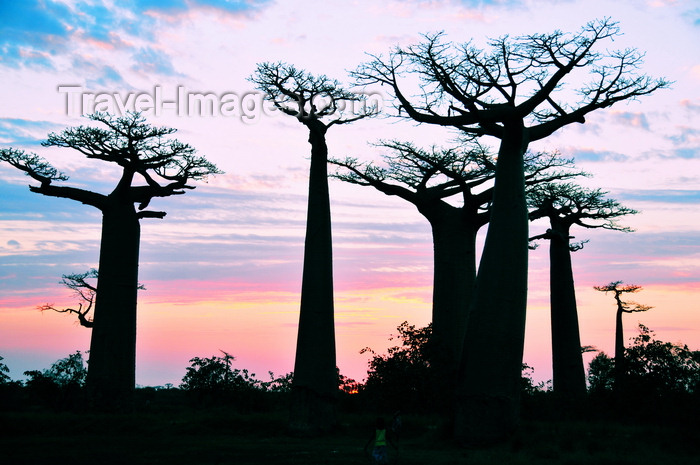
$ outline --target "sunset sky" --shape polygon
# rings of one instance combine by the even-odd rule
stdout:
[[[238,96],[246,106],[228,114],[203,115],[167,104],[144,113],[150,123],[177,128],[177,138],[192,145],[225,172],[183,196],[154,200],[152,208],[169,212],[165,219],[143,219],[139,281],[148,289],[139,293],[137,384],[145,385],[179,384],[190,358],[219,355],[221,349],[237,357],[236,365],[265,377],[269,369],[280,375],[293,369],[301,280],[309,148],[306,129],[292,118],[266,111],[248,78],[259,61],[282,61],[348,83],[348,73],[373,54],[387,54],[393,46],[415,44],[426,33],[444,31],[447,40],[486,46],[488,38],[564,30],[574,33],[588,21],[610,17],[619,22],[623,35],[604,45],[611,49],[637,48],[646,54],[642,72],[673,81],[669,89],[589,115],[585,124],[566,127],[547,139],[531,145],[531,150],[558,150],[593,176],[580,182],[609,191],[611,197],[642,213],[621,220],[634,233],[573,229],[576,240],[591,239],[573,258],[583,344],[613,353],[615,301],[591,288],[618,280],[645,287],[633,300],[655,307],[648,312],[625,316],[625,340],[635,336],[639,321],[655,331],[660,339],[700,348],[700,6],[695,0],[433,0],[346,1],[106,0],[29,0],[0,2],[0,146],[35,151],[71,177],[65,184],[108,193],[118,172],[103,162],[89,161],[67,149],[40,147],[49,132],[89,122],[78,114],[92,110],[89,99],[79,106],[78,91],[113,103],[113,111],[140,94],[173,103],[180,92]],[[76,202],[29,193],[30,178],[0,163],[0,353],[15,380],[26,370],[48,368],[53,361],[89,347],[89,332],[69,316],[37,311],[39,304],[75,305],[75,298],[58,284],[62,274],[83,272],[98,265],[100,212]],[[401,321],[422,326],[431,320],[432,250],[429,224],[411,205],[368,188],[331,181],[337,350],[341,373],[360,380],[366,377],[367,355],[358,353],[367,345],[382,353]],[[383,105],[379,117],[329,129],[328,140],[331,156],[381,160],[382,150],[370,144],[381,139],[402,139],[425,147],[450,145],[455,132],[397,120],[388,94],[375,90]],[[525,362],[534,367],[537,381],[551,378],[547,244],[531,252]],[[533,223],[532,233],[545,229],[545,223]]]

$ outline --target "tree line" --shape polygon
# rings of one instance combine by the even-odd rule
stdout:
[[[565,403],[570,409],[574,403],[588,410],[589,417],[605,413],[595,405],[611,400],[616,408],[623,409],[643,403],[680,404],[691,410],[698,407],[697,395],[700,391],[700,351],[690,350],[686,344],[667,342],[657,339],[653,330],[640,323],[637,336],[624,349],[621,360],[600,351],[589,363],[586,375],[587,397],[567,398]],[[367,347],[360,352],[370,354],[366,379],[362,383],[344,376],[336,369],[336,398],[344,411],[390,414],[399,411],[409,414],[435,414],[451,407],[450,398],[445,396],[446,383],[434,362],[441,357],[432,337],[432,323],[424,327],[417,327],[405,321],[396,328],[397,333],[389,338],[395,343],[382,355]],[[142,409],[144,401],[162,405],[208,408],[230,407],[243,412],[264,412],[278,409],[288,403],[292,391],[294,372],[278,375],[268,371],[263,379],[246,369],[235,368],[235,356],[221,350],[219,355],[191,358],[179,385],[152,386],[136,388]],[[56,361],[48,369],[24,371],[25,381],[15,381],[9,376],[10,371],[0,358],[0,410],[19,410],[39,406],[57,410],[83,411],[89,408],[84,397],[87,374],[87,362],[80,350]],[[521,380],[521,393],[528,404],[546,403],[561,410],[562,396],[554,391],[551,381],[537,382],[532,379],[533,369],[523,362]],[[642,419],[655,408],[643,409]],[[680,412],[666,412],[668,417],[678,416]],[[568,415],[563,411],[556,418]],[[623,363],[624,371],[617,369]]]
[[[337,375],[334,328],[331,220],[328,186],[328,163],[336,167],[334,178],[374,188],[412,203],[431,225],[434,248],[433,322],[431,340],[435,347],[434,367],[444,381],[457,442],[475,444],[500,441],[513,433],[519,420],[527,288],[528,252],[534,239],[547,239],[550,245],[554,390],[568,397],[586,393],[570,254],[583,244],[571,244],[570,227],[628,230],[615,219],[636,212],[607,197],[604,191],[586,189],[569,181],[583,174],[559,154],[528,151],[529,146],[574,123],[584,124],[587,114],[667,88],[668,81],[641,73],[642,53],[633,49],[609,50],[605,47],[621,33],[617,24],[609,18],[589,22],[575,33],[555,32],[491,39],[486,48],[448,41],[442,33],[425,35],[420,43],[391,49],[386,55],[374,55],[350,73],[353,87],[382,85],[396,102],[391,117],[453,129],[459,142],[452,147],[424,149],[398,139],[378,142],[387,153],[384,167],[352,158],[330,159],[326,138],[328,129],[377,115],[372,106],[351,114],[341,111],[348,104],[364,100],[365,96],[326,76],[315,76],[285,62],[260,63],[249,79],[277,109],[305,126],[312,147],[300,311],[290,413],[290,429],[306,433],[325,431],[336,425]],[[73,148],[88,158],[117,164],[123,173],[108,196],[58,184],[68,179],[39,155],[12,148],[0,150],[0,159],[29,175],[38,185],[29,186],[32,192],[75,200],[99,209],[103,219],[97,282],[87,307],[92,309],[90,357],[86,386],[91,405],[99,409],[128,409],[133,399],[140,219],[165,217],[165,212],[147,209],[154,198],[179,195],[194,187],[190,183],[222,172],[188,145],[167,137],[176,130],[151,126],[139,113],[118,117],[98,112],[88,118],[102,126],[81,126],[50,134],[43,146]],[[551,225],[545,234],[530,238],[529,221],[545,217]],[[478,267],[475,240],[477,230],[489,225]],[[496,140],[497,150],[493,153],[482,140]],[[81,306],[70,313],[86,314]]]

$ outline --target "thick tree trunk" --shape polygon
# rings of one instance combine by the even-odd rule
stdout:
[[[433,359],[437,375],[453,394],[467,326],[469,305],[476,275],[475,226],[467,222],[461,209],[447,206],[445,210],[429,216],[431,222],[434,248],[434,281],[433,285],[432,336],[431,340]]]
[[[504,439],[514,431],[518,421],[527,294],[528,232],[528,215],[525,198],[523,156],[527,144],[522,121],[506,124],[498,157],[490,222],[476,280],[460,369],[455,414],[455,435],[460,442],[474,444],[495,442]]]
[[[586,393],[585,371],[582,357],[574,282],[572,269],[571,252],[569,246],[569,227],[565,225],[560,225],[553,221],[552,226],[553,235],[550,239],[550,288],[553,383],[554,393],[564,398],[571,399],[584,397]]]
[[[98,279],[86,385],[93,407],[100,410],[128,410],[132,408],[135,379],[136,321],[140,232],[140,226],[133,203],[121,204],[113,200],[103,211],[102,232],[99,263],[99,275]]]
[[[299,323],[293,383],[293,395],[290,419],[290,429],[297,433],[312,434],[331,429],[335,424],[335,407],[338,388],[335,347],[331,223],[327,170],[327,148],[325,140],[325,127],[320,124],[310,126],[311,160],[307,220]]]

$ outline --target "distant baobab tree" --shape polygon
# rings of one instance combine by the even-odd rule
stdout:
[[[450,148],[424,150],[409,142],[389,141],[376,144],[381,148],[388,149],[390,154],[383,156],[385,167],[369,163],[362,163],[353,158],[328,160],[339,169],[331,176],[343,181],[363,186],[371,186],[388,196],[396,196],[414,205],[431,225],[434,254],[434,266],[431,346],[432,364],[446,392],[452,395],[468,320],[468,311],[476,275],[476,235],[480,228],[488,223],[493,193],[493,180],[496,170],[496,161],[486,148],[474,143],[467,143]],[[564,159],[556,153],[529,153],[525,154],[526,182],[529,186],[558,179],[564,179],[579,174],[569,170],[573,160]]]
[[[619,389],[625,373],[625,348],[623,330],[623,313],[629,313],[644,312],[654,308],[648,305],[644,305],[631,301],[623,301],[621,297],[623,294],[636,293],[642,290],[642,286],[634,284],[629,284],[625,285],[622,281],[615,281],[603,286],[594,286],[595,290],[607,293],[612,292],[616,303],[615,351],[614,358],[614,380],[615,388]]]
[[[52,304],[45,304],[38,307],[39,311],[52,311],[77,315],[80,325],[87,328],[93,328],[93,319],[89,314],[93,308],[96,292],[96,284],[92,284],[89,280],[97,280],[98,276],[97,270],[93,268],[83,273],[71,274],[62,276],[61,284],[74,291],[75,296],[79,299],[77,308],[65,307],[67,308],[57,308]]]
[[[53,311],[58,313],[75,314],[80,325],[87,328],[92,328],[94,324],[90,313],[93,308],[97,289],[96,282],[98,279],[98,270],[93,268],[85,272],[63,275],[60,284],[74,291],[74,295],[78,298],[77,308],[65,307],[67,308],[58,308],[51,304],[46,304],[38,306],[39,311]],[[138,290],[146,290],[143,285],[139,283]]]
[[[315,76],[286,63],[260,63],[250,79],[272,104],[284,114],[295,118],[308,129],[311,155],[308,202],[299,324],[294,371],[290,429],[298,432],[311,433],[328,430],[335,425],[335,406],[338,389],[335,345],[331,221],[327,166],[328,154],[326,133],[332,126],[350,123],[374,115],[374,109],[365,107],[358,111],[347,111],[348,107],[355,109],[355,103],[366,101],[364,95],[351,92],[343,88],[340,83],[325,76]]]
[[[71,127],[59,133],[51,133],[42,145],[46,147],[64,147],[73,149],[88,158],[115,164],[121,169],[121,174],[110,194],[103,194],[75,187],[54,185],[58,181],[69,179],[38,155],[15,149],[1,149],[0,159],[24,172],[40,184],[29,186],[30,191],[48,196],[71,199],[99,209],[102,214],[102,228],[99,263],[99,274],[95,290],[94,315],[90,348],[90,360],[86,385],[92,406],[100,410],[131,409],[135,384],[136,320],[140,234],[140,220],[144,218],[163,218],[167,213],[146,209],[153,198],[184,194],[186,190],[195,188],[189,182],[195,180],[205,180],[207,176],[220,173],[216,166],[197,154],[194,148],[175,139],[166,138],[176,129],[149,125],[141,114],[131,112],[119,117],[104,113],[97,113],[87,116],[90,120],[100,123],[101,127],[85,126]]]
[[[567,125],[584,122],[588,113],[649,94],[668,85],[665,79],[654,79],[638,73],[643,56],[635,50],[607,51],[602,44],[620,35],[618,24],[609,19],[588,22],[579,32],[571,34],[558,31],[514,37],[508,36],[490,40],[487,52],[469,43],[456,45],[445,41],[442,33],[427,35],[422,43],[404,48],[398,46],[386,57],[376,55],[353,73],[359,84],[382,84],[389,88],[396,100],[397,114],[421,123],[451,126],[471,137],[490,136],[500,141],[490,221],[476,281],[463,353],[455,415],[455,437],[462,443],[485,443],[503,440],[513,432],[518,422],[527,292],[528,216],[525,193],[523,156],[531,142],[545,139]],[[584,84],[573,90],[566,80]],[[567,103],[574,95],[579,97],[574,103]],[[406,73],[420,78],[407,80]],[[419,88],[411,87],[411,82],[419,82]]]
[[[550,227],[545,233],[531,239],[549,239],[551,326],[553,370],[553,389],[555,394],[568,399],[583,398],[586,394],[586,383],[579,329],[571,252],[579,250],[583,247],[583,243],[571,244],[570,230],[573,225],[588,229],[604,229],[631,232],[630,228],[618,225],[616,218],[638,212],[623,206],[615,200],[605,198],[606,192],[599,189],[591,190],[572,183],[548,183],[534,186],[528,194],[528,202],[533,210],[530,214],[531,219],[544,218],[549,219]]]

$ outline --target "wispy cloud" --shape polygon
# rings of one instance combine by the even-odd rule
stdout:
[[[681,106],[690,112],[695,113],[700,113],[700,101],[695,101],[688,99],[683,99],[680,103]]]
[[[673,158],[690,159],[700,158],[700,147],[696,148],[679,148],[669,151],[668,155]]]
[[[3,18],[3,26],[0,30],[0,46],[3,50],[4,59],[0,63],[11,66],[31,66],[36,65],[47,68],[54,68],[53,58],[70,48],[72,38],[91,38],[101,41],[110,41],[110,31],[117,29],[113,12],[102,5],[80,2],[72,6],[62,1],[50,0],[28,0],[20,2],[1,2],[0,14]]]
[[[26,66],[54,69],[56,57],[75,48],[78,43],[90,44],[92,48],[110,49],[127,48],[131,42],[129,36],[152,43],[157,39],[153,34],[160,19],[169,20],[186,12],[201,9],[214,9],[223,14],[245,15],[258,11],[270,2],[264,1],[222,0],[137,0],[129,2],[84,1],[70,2],[63,0],[25,0],[0,2],[0,16],[3,20],[0,30],[0,65],[16,67]],[[136,59],[144,64],[143,59],[155,59],[153,69],[165,74],[172,70],[168,67],[169,61],[164,53],[155,53],[148,48],[136,51]]]
[[[94,57],[78,55],[73,57],[72,66],[76,69],[84,70],[86,76],[85,81],[88,88],[104,88],[125,85],[126,82],[121,73],[113,66],[104,64],[100,61],[96,61]]]
[[[694,144],[700,147],[700,129],[695,127],[678,126],[679,133],[674,135],[668,137],[676,144]]]
[[[177,76],[182,74],[176,71],[168,54],[160,50],[150,47],[145,47],[136,51],[133,55],[134,63],[131,68],[135,72],[149,76],[165,75],[170,76]]]
[[[63,21],[72,15],[70,10],[65,4],[52,1],[27,0],[20,2],[0,2],[0,15],[3,19],[0,29],[0,48],[2,52],[0,64],[15,66],[20,64],[30,66],[51,67],[49,56],[55,54],[55,50],[50,45],[56,46],[70,35],[70,26]],[[37,49],[46,49],[46,53],[41,53]]]
[[[611,114],[612,120],[616,123],[631,127],[639,128],[647,131],[650,129],[648,121],[645,113],[637,112],[626,112],[612,111]]]
[[[569,153],[579,162],[624,162],[629,160],[629,156],[621,153],[611,151],[587,149],[572,149]]]
[[[199,8],[214,8],[225,12],[236,13],[243,13],[257,10],[269,3],[269,0],[193,0],[189,1],[181,0],[134,0],[133,3],[138,11],[157,11],[173,13]]]
[[[47,133],[56,129],[57,124],[47,121],[42,121],[11,118],[0,118],[0,144],[12,146],[39,146],[41,141],[45,140]]]
[[[696,204],[700,203],[700,190],[668,189],[645,189],[643,190],[617,190],[617,197],[625,201],[638,201],[663,203],[684,204]]]

